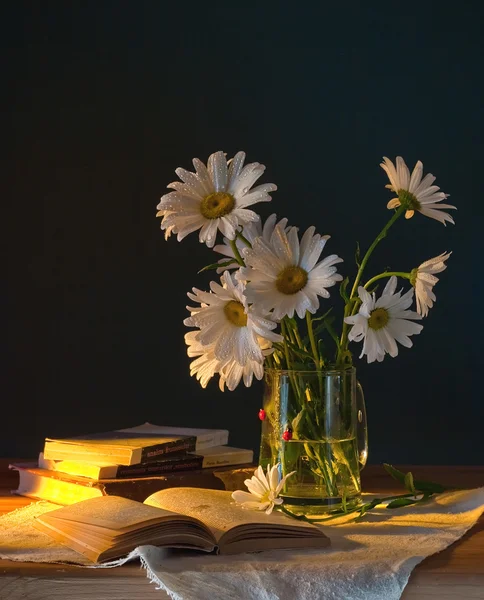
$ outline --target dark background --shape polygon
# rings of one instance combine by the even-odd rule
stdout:
[[[0,456],[35,456],[44,438],[136,425],[147,420],[160,424],[229,428],[232,445],[258,448],[261,384],[222,394],[214,381],[205,391],[190,377],[183,339],[186,295],[191,286],[205,287],[210,278],[196,272],[214,257],[193,233],[182,243],[164,241],[154,209],[178,165],[190,169],[192,156],[204,159],[221,148],[231,156],[240,149],[268,167],[263,181],[279,184],[272,203],[255,207],[264,217],[275,211],[303,229],[314,223],[320,233],[333,235],[328,248],[345,258],[344,273],[354,274],[353,254],[356,239],[365,249],[388,218],[386,177],[379,165],[382,155],[402,155],[411,167],[419,158],[458,208],[455,228],[418,215],[409,222],[401,221],[382,244],[372,269],[408,270],[447,249],[454,252],[436,290],[438,299],[413,347],[379,364],[358,363],[359,375],[367,395],[371,462],[479,464],[484,462],[482,373],[483,290],[482,275],[482,175],[483,151],[482,2],[436,3],[340,3],[179,3],[141,1],[17,2],[2,5],[2,174],[3,239],[8,259],[3,311],[6,328],[5,384],[0,419]]]

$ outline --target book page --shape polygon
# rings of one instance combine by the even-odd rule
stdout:
[[[169,488],[155,493],[148,497],[144,503],[196,518],[206,524],[211,530],[218,542],[224,533],[239,525],[254,525],[254,529],[277,526],[288,529],[304,530],[308,528],[312,530],[316,529],[314,525],[298,521],[297,522],[280,513],[274,512],[270,515],[266,515],[264,511],[255,511],[243,509],[235,504],[231,497],[231,492],[215,490],[194,488]]]
[[[146,434],[184,436],[197,437],[203,435],[208,435],[221,432],[218,430],[195,428],[169,427],[155,425],[147,422],[142,425],[129,428],[124,428],[116,431],[122,432]]]
[[[98,527],[120,532],[135,529],[140,525],[144,525],[150,522],[178,516],[169,511],[117,496],[103,496],[70,505],[43,516],[42,520],[51,522],[58,520],[73,522]]]
[[[50,445],[60,444],[68,446],[84,446],[89,447],[108,446],[124,448],[125,447],[145,447],[172,442],[176,442],[189,437],[176,435],[156,434],[148,432],[142,432],[138,433],[132,432],[113,431],[103,433],[91,434],[69,438],[61,439],[55,439],[45,438]]]

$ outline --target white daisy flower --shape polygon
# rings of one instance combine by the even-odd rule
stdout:
[[[222,392],[225,391],[225,385],[230,391],[234,391],[242,379],[245,386],[249,388],[252,384],[254,374],[258,380],[262,380],[264,373],[264,368],[263,364],[249,359],[244,367],[240,365],[234,360],[221,361],[215,357],[214,350],[214,345],[204,346],[196,339],[199,331],[190,331],[185,336],[185,341],[188,347],[187,351],[188,357],[195,357],[190,366],[190,375],[195,376],[203,388],[206,388],[210,380],[217,374],[219,374],[219,387]],[[259,343],[262,349],[264,357],[273,352],[269,342],[259,337]]]
[[[283,504],[283,499],[278,497],[288,477],[292,476],[296,472],[294,471],[281,478],[279,472],[279,464],[272,466],[267,466],[267,475],[261,466],[256,469],[252,478],[245,480],[245,484],[250,492],[237,490],[232,493],[232,499],[238,504],[247,509],[258,510],[264,510],[267,514],[271,514],[275,506]]]
[[[176,234],[179,242],[191,232],[200,229],[199,239],[210,247],[214,246],[218,229],[229,239],[234,239],[238,225],[245,225],[258,219],[258,215],[247,207],[259,202],[266,202],[271,200],[269,193],[278,189],[275,184],[264,184],[251,189],[254,184],[264,172],[265,166],[258,163],[252,163],[244,166],[245,152],[238,152],[232,160],[227,162],[224,153],[220,151],[209,156],[207,166],[198,159],[193,159],[195,173],[179,168],[175,171],[183,182],[175,182],[166,186],[176,191],[165,194],[158,205],[158,216],[162,216],[161,229]]]
[[[200,328],[195,338],[204,346],[213,346],[213,351],[216,358],[224,362],[234,359],[240,366],[245,366],[249,360],[263,363],[264,359],[263,349],[259,341],[259,337],[272,342],[282,342],[282,336],[273,332],[277,325],[274,321],[259,314],[253,308],[249,308],[244,294],[245,284],[241,282],[235,282],[229,272],[225,272],[220,279],[222,286],[215,282],[210,283],[211,292],[204,292],[193,288],[193,294],[188,293],[189,298],[201,305],[197,307],[186,307],[192,315],[183,322],[188,326]]]
[[[251,387],[254,375],[259,382],[264,377],[264,364],[254,360],[248,360],[245,366],[241,366],[236,360],[230,360],[220,369],[220,376],[219,387],[223,392],[225,384],[230,391],[234,391],[239,384],[242,379],[246,388]],[[262,348],[262,353],[265,357],[273,352],[273,348]],[[262,338],[259,338],[259,342],[262,347]]]
[[[190,364],[190,375],[196,377],[202,387],[205,388],[214,375],[219,372],[224,363],[216,358],[213,350],[213,346],[204,346],[196,339],[198,331],[191,331],[184,335],[187,346],[187,356],[196,358]]]
[[[258,237],[263,237],[268,243],[276,225],[277,215],[272,213],[266,220],[263,227],[260,218],[255,222],[250,223],[244,227],[242,234],[252,246],[254,242]],[[224,244],[214,246],[214,251],[224,255],[224,258],[217,262],[224,263],[231,258],[235,260],[235,255],[230,243],[229,239],[224,237]],[[240,254],[248,245],[238,237],[235,242]],[[227,269],[235,268],[239,266],[235,261],[232,265],[224,266],[217,269],[217,273],[220,273]],[[285,229],[287,225],[287,219],[285,218],[280,220],[278,224]]]
[[[450,257],[451,253],[444,253],[425,262],[411,272],[411,276],[410,280],[415,289],[417,310],[418,314],[424,317],[428,316],[429,308],[433,307],[436,297],[433,291],[433,287],[439,280],[434,274],[444,271],[447,267],[445,261]]]
[[[164,234],[165,240],[169,240],[168,239],[174,232],[174,228],[175,226],[173,224],[164,228]],[[174,214],[173,211],[165,210],[158,210],[156,214],[157,217],[166,217],[172,214]]]
[[[405,216],[408,220],[417,211],[424,215],[437,220],[445,225],[447,221],[454,224],[453,218],[447,213],[441,209],[456,209],[455,205],[441,204],[442,199],[446,199],[449,195],[439,191],[439,187],[432,185],[436,178],[431,174],[427,174],[422,180],[423,166],[421,161],[417,162],[411,175],[407,166],[402,157],[396,157],[396,167],[390,159],[384,157],[381,166],[387,174],[391,183],[386,186],[399,196],[391,200],[387,203],[387,208],[393,209],[403,205],[406,209]]]
[[[401,291],[396,293],[397,278],[393,275],[386,285],[380,298],[376,301],[375,294],[370,294],[363,286],[358,288],[359,297],[362,302],[358,314],[345,318],[345,322],[353,326],[348,336],[348,340],[357,342],[364,340],[363,348],[360,357],[367,355],[367,362],[382,361],[386,353],[393,357],[398,355],[397,342],[406,347],[412,347],[412,342],[408,336],[420,333],[422,325],[411,322],[422,318],[415,312],[408,310],[413,300],[413,287],[401,297]]]
[[[307,311],[314,314],[319,308],[319,296],[329,298],[327,289],[343,279],[341,275],[336,273],[335,265],[343,260],[336,255],[331,255],[316,264],[329,236],[321,236],[315,233],[315,227],[308,228],[299,243],[297,228],[291,227],[287,233],[280,223],[274,230],[269,242],[262,237],[255,239],[252,249],[248,248],[244,249],[243,254],[245,261],[248,266],[239,270],[237,278],[247,281],[245,293],[250,303],[254,303],[266,312],[273,310],[272,318],[279,321],[286,315],[293,317],[295,311],[301,319]]]

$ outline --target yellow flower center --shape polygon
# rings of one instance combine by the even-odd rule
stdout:
[[[227,319],[233,324],[238,327],[243,327],[247,325],[247,315],[245,312],[244,306],[238,301],[229,301],[224,307],[224,313]]]
[[[417,210],[417,211],[421,209],[421,204],[415,195],[407,190],[401,189],[398,192],[398,197],[402,205],[408,210]]]
[[[308,274],[304,269],[298,266],[289,266],[279,273],[276,280],[276,289],[280,292],[289,296],[298,292],[306,286],[308,279]]]
[[[224,216],[232,211],[235,206],[235,199],[231,194],[224,192],[215,192],[204,197],[200,205],[200,211],[203,216],[208,219],[216,219]]]
[[[389,315],[387,310],[383,308],[378,308],[370,312],[370,316],[368,322],[369,327],[375,330],[378,330],[386,326],[389,320]]]

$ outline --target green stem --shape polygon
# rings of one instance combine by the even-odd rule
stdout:
[[[297,323],[293,330],[299,347],[303,350],[306,351],[306,349],[303,343],[302,342],[297,325]]]
[[[395,272],[387,271],[376,276],[370,279],[363,287],[367,289],[374,283],[379,280],[383,278],[394,276],[409,279],[411,278],[411,273],[403,272]],[[350,314],[351,316],[355,315],[358,311],[361,301],[359,298],[353,298],[354,302],[353,306],[350,310]]]
[[[363,274],[365,268],[374,250],[379,243],[381,241],[386,237],[387,233],[390,228],[407,209],[402,205],[396,210],[388,222],[383,228],[369,248],[366,253],[362,260],[350,295],[350,299],[354,297],[357,291],[359,283]]]
[[[307,522],[312,523],[331,521],[356,512],[361,512],[367,505],[371,503],[364,504],[347,511],[342,510],[331,514],[332,515],[322,518],[311,518],[304,515],[299,515],[294,513],[282,505],[277,508],[285,514],[293,518]],[[402,498],[414,498],[416,494],[410,493],[405,494],[390,496],[377,499],[379,504]]]
[[[336,332],[329,321],[325,320],[324,322],[327,330],[330,335],[335,343],[337,351],[339,348],[340,341]]]
[[[368,281],[363,287],[367,290],[372,284],[378,280],[389,277],[394,276],[407,279],[410,279],[411,273],[403,272],[397,272],[387,271],[375,276]]]
[[[287,317],[284,317],[287,327],[290,333],[292,343],[303,351],[308,352],[303,344],[300,336],[298,327],[296,319],[291,319]]]
[[[235,258],[238,264],[242,266],[245,266],[244,260],[243,260],[241,255],[236,245],[236,243],[235,238],[234,240],[230,240],[230,245],[234,253]]]
[[[237,231],[236,233],[236,237],[238,237],[244,244],[250,248],[252,248],[252,244],[250,242],[241,232]]]
[[[301,391],[298,386],[295,377],[294,373],[292,371],[292,364],[290,358],[289,352],[289,348],[285,340],[289,338],[289,334],[285,320],[283,319],[281,322],[281,332],[283,339],[284,354],[286,361],[286,367],[289,372],[289,377],[293,388],[293,392],[299,404],[300,408],[302,408],[303,404],[301,397]]]
[[[291,364],[289,356],[289,349],[286,342],[286,339],[288,335],[287,328],[287,327],[284,320],[285,319],[281,320],[281,333],[283,337],[284,355],[285,355],[286,363],[286,368],[291,371]]]
[[[286,330],[290,339],[291,343],[295,346],[297,346],[297,340],[294,333],[294,329],[290,321],[287,317],[283,317],[286,325]]]
[[[315,339],[313,328],[312,318],[310,312],[306,310],[306,318],[308,333],[309,337],[315,365],[317,370],[320,370],[321,366],[317,346]]]
[[[366,252],[362,260],[355,279],[348,302],[346,303],[345,307],[344,318],[348,317],[351,313],[352,303],[353,302],[358,289],[359,284],[367,264],[373,252],[377,246],[386,236],[388,231],[391,227],[405,211],[406,209],[402,204],[395,212],[377,236]],[[343,321],[343,326],[337,360],[339,365],[346,353],[348,341],[348,324]]]

